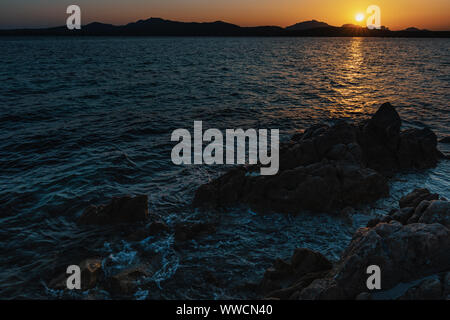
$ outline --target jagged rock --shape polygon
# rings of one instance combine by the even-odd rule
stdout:
[[[428,128],[422,129],[410,129],[403,131],[400,135],[400,143],[397,154],[399,164],[401,169],[415,168],[422,169],[436,166],[438,159],[440,156],[437,150],[437,138],[433,131]]]
[[[435,277],[436,278],[431,278],[425,279],[418,284],[408,289],[403,295],[398,298],[398,300],[437,300],[444,299],[444,288],[439,278]]]
[[[246,176],[243,168],[236,169],[216,180],[199,188],[196,193],[193,203],[194,206],[225,207],[245,203],[257,211],[278,211],[296,213],[301,210],[325,211],[342,208],[360,203],[370,202],[387,195],[389,190],[386,179],[371,169],[363,168],[353,164],[324,160],[322,162],[287,170],[276,176]]]
[[[193,201],[193,207],[209,208],[223,208],[244,204],[250,206],[253,210],[266,212],[275,211],[294,213],[304,210],[321,211],[333,211],[349,206],[371,202],[388,195],[389,189],[386,178],[401,169],[431,167],[436,165],[439,153],[436,147],[436,137],[432,131],[426,128],[421,130],[411,129],[400,132],[401,120],[395,108],[388,103],[384,103],[371,119],[360,125],[349,124],[344,121],[338,121],[333,125],[319,124],[311,127],[280,146],[280,170],[276,176],[260,176],[256,174],[258,166],[251,166],[234,168],[222,176],[202,186],[196,191]],[[414,207],[424,199],[419,199]]]
[[[384,103],[378,110],[371,119],[368,120],[362,127],[358,139],[360,145],[363,151],[363,155],[364,163],[369,167],[385,174],[390,175],[394,173],[398,167],[396,156],[396,151],[400,142],[400,134],[401,120],[395,108],[390,103]]]
[[[102,278],[104,274],[102,268],[102,260],[98,258],[92,258],[84,260],[77,265],[80,267],[81,275],[81,290],[84,291],[91,289],[97,286],[97,285]],[[55,289],[63,290],[67,289],[67,280],[70,275],[63,273],[57,277],[49,282],[49,287]]]
[[[394,220],[398,221],[403,224],[407,224],[408,220],[412,217],[415,211],[414,208],[410,207],[406,207],[398,210],[391,216],[392,220]],[[387,221],[385,222],[389,222],[391,221]]]
[[[318,252],[308,249],[304,248],[300,248],[295,250],[291,260],[292,269],[296,275],[300,275],[308,273],[321,271],[328,270],[332,268],[332,263],[324,256]]]
[[[419,220],[420,223],[429,223],[427,224],[435,223],[439,223],[444,225],[450,228],[450,202],[446,201],[435,200],[430,202],[426,209],[420,217]]]
[[[378,265],[382,272],[383,286],[384,290],[391,288],[401,282],[407,282],[450,269],[450,230],[440,224],[426,224],[420,223],[403,226],[398,222],[394,221],[388,224],[382,222],[372,229],[364,228],[358,230],[349,246],[345,251],[340,261],[336,266],[333,273],[327,278],[314,281],[310,286],[301,291],[299,297],[303,299],[325,299],[333,297],[352,299],[366,290],[367,267],[371,265]]]
[[[107,283],[106,287],[110,293],[114,296],[129,296],[135,293],[137,290],[141,280],[145,278],[150,277],[153,273],[148,270],[148,266],[144,265],[140,265],[125,270],[107,279]]]
[[[342,300],[347,298],[342,288],[338,286],[335,280],[331,278],[327,277],[325,278],[320,278],[315,280],[308,286],[301,291],[298,296],[298,300]]]
[[[295,250],[290,262],[279,259],[275,260],[273,266],[265,271],[264,277],[260,285],[261,291],[271,298],[288,299],[307,286],[314,280],[323,276],[332,268],[332,264],[328,259],[318,252],[304,248]]]
[[[175,225],[175,241],[184,241],[193,239],[200,235],[212,234],[216,232],[216,228],[214,224],[208,223],[179,223]]]
[[[84,225],[90,224],[99,225],[117,224],[126,223],[133,223],[146,220],[148,216],[148,195],[140,195],[134,197],[128,196],[117,198],[113,198],[109,204],[97,206],[92,205],[86,209],[79,219],[77,223]]]
[[[400,208],[403,208],[410,207],[415,209],[423,200],[437,200],[440,196],[436,194],[431,194],[429,190],[424,188],[420,188],[422,189],[416,189],[414,190],[410,193],[404,196],[399,200],[399,204]]]

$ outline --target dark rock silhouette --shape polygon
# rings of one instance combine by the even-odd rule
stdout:
[[[330,211],[373,201],[388,195],[389,189],[386,178],[401,170],[415,168],[420,169],[436,166],[440,154],[437,149],[437,140],[435,134],[429,129],[411,129],[400,132],[401,120],[394,107],[385,102],[371,118],[362,124],[349,124],[341,120],[332,126],[322,124],[314,125],[302,133],[297,134],[288,142],[280,145],[280,172],[274,176],[255,176],[256,166],[234,168],[224,175],[200,187],[195,194],[193,207],[218,208],[245,204],[258,211],[274,211],[295,213],[302,210],[323,211]]]
[[[180,22],[167,20],[159,18],[149,18],[151,19],[141,20],[124,25],[118,26],[96,22],[82,26],[81,30],[68,30],[66,26],[38,29],[28,29],[0,30],[0,36],[17,36],[21,35],[30,36],[36,35],[61,36],[300,36],[298,37],[309,36],[344,37],[354,36],[371,37],[450,37],[450,31],[425,31],[421,30],[397,31],[391,31],[385,28],[380,30],[370,30],[366,28],[358,27],[336,27],[330,26],[323,22],[311,21],[302,22],[286,28],[275,26],[243,27],[221,21],[197,23],[198,22]]]
[[[331,27],[327,23],[314,20],[309,20],[311,21],[306,21],[302,22],[286,27],[287,30],[295,31],[304,30],[308,30],[318,28]]]
[[[296,249],[290,262],[279,259],[276,260],[272,267],[266,270],[264,277],[260,285],[260,289],[268,298],[289,299],[296,291],[309,285],[313,280],[324,277],[332,268],[332,263],[321,254],[317,252],[303,248],[301,249]]]
[[[113,198],[109,204],[97,206],[92,205],[86,209],[78,220],[78,224],[85,225],[89,224],[98,225],[105,225],[127,223],[132,223],[144,221],[148,218],[148,196],[144,195],[134,196],[136,197],[126,196],[118,198]]]
[[[271,287],[284,286],[284,289],[272,291],[267,297],[286,299],[306,299],[310,300],[325,299],[447,299],[450,292],[450,222],[450,202],[443,200],[425,200],[437,197],[425,189],[417,189],[404,197],[400,201],[400,206],[411,205],[400,209],[401,213],[408,211],[408,215],[420,212],[417,223],[406,222],[407,218],[399,214],[399,209],[392,210],[389,215],[391,219],[387,222],[379,221],[371,222],[369,226],[358,230],[349,245],[333,268],[321,274],[309,271],[299,279],[292,277],[287,279],[283,275],[292,273],[291,269],[278,267],[289,265],[278,263],[271,272],[281,276],[268,278],[266,271],[262,284],[269,283]],[[374,293],[369,291],[366,286],[367,275],[366,270],[369,265],[378,265],[382,271],[382,291]],[[395,287],[401,283],[407,288],[401,294],[389,292],[390,289]],[[307,264],[307,256],[299,260]]]

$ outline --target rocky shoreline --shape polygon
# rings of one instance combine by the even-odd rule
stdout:
[[[335,213],[342,209],[371,203],[389,195],[389,178],[401,171],[434,167],[440,159],[448,158],[437,149],[437,137],[429,128],[401,130],[401,119],[393,106],[385,102],[369,121],[353,125],[340,120],[335,125],[318,124],[294,135],[291,140],[280,146],[280,172],[274,176],[258,176],[258,166],[243,166],[232,169],[222,176],[198,188],[191,206],[205,210],[219,211],[229,207],[244,206],[261,213],[279,212],[296,214],[303,211]],[[303,248],[296,249],[290,261],[278,259],[265,273],[262,281],[250,289],[260,298],[283,299],[450,299],[450,202],[424,189],[418,189],[400,199],[399,208],[394,208],[385,216],[371,220],[366,227],[358,230],[339,261],[333,263],[319,253]],[[88,207],[77,221],[79,226],[127,226],[124,238],[130,241],[140,241],[150,236],[157,237],[163,234],[173,234],[176,246],[182,247],[184,242],[216,232],[217,222],[165,224],[162,219],[149,211],[147,195],[113,198],[108,204]],[[108,291],[112,297],[131,297],[143,279],[151,277],[161,265],[161,257],[155,255],[147,264],[136,266],[113,275],[105,275],[102,256],[81,261],[83,290],[95,289]],[[374,264],[379,265],[383,276],[381,292],[368,292],[365,285],[367,277],[366,268]],[[65,291],[64,273],[48,281],[48,288]],[[388,292],[401,285],[405,288],[401,293],[392,294]]]
[[[351,242],[342,255],[340,260],[334,264],[319,253],[304,248],[295,250],[290,262],[277,259],[272,267],[267,270],[260,285],[261,294],[267,298],[276,299],[311,300],[348,299],[398,299],[402,300],[417,299],[450,299],[450,202],[424,189],[417,189],[399,200],[399,208],[394,208],[381,220],[372,220],[367,227],[357,230]],[[380,266],[382,290],[369,291],[366,286],[367,275],[366,268],[372,265]]]
[[[280,172],[274,176],[257,176],[257,166],[239,167],[231,170],[224,175],[202,186],[197,190],[193,202],[194,207],[208,209],[217,209],[235,206],[241,204],[247,205],[253,210],[261,212],[280,212],[297,213],[304,210],[327,212],[348,207],[372,202],[389,194],[388,178],[400,171],[410,169],[422,169],[436,166],[439,159],[445,157],[437,148],[437,137],[429,128],[400,130],[402,120],[392,105],[385,102],[369,120],[359,124],[350,124],[344,121],[339,121],[335,125],[317,124],[293,136],[290,141],[280,146]]]

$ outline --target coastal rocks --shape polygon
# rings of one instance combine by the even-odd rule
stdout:
[[[401,120],[395,108],[388,103],[384,103],[370,120],[358,125],[349,124],[344,121],[337,121],[334,125],[320,124],[315,125],[301,133],[295,134],[290,141],[280,146],[280,170],[276,176],[258,176],[256,166],[239,167],[232,169],[220,177],[200,187],[196,192],[192,203],[194,207],[211,209],[222,208],[244,204],[257,211],[266,212],[274,211],[296,213],[302,210],[321,211],[332,211],[359,204],[370,203],[389,194],[387,177],[402,169],[431,167],[436,165],[439,154],[436,137],[432,131],[426,128],[421,130],[411,129],[400,132]]]
[[[391,288],[398,283],[410,281],[434,273],[450,269],[450,231],[445,227],[439,224],[414,224],[403,226],[397,222],[392,222],[388,224],[382,223],[371,229],[361,229],[357,232],[338,265],[334,279],[343,290],[348,298],[353,298],[359,293],[367,290],[365,282],[367,278],[366,268],[371,265],[377,265],[381,268],[383,276],[383,289]]]
[[[353,205],[359,203],[369,202],[388,195],[388,186],[385,178],[371,169],[365,168],[349,163],[342,163],[334,161],[325,160],[321,162],[286,170],[275,176],[247,176],[244,168],[238,168],[206,185],[201,186],[196,193],[193,203],[194,206],[225,207],[245,203],[257,211],[275,210],[283,212],[296,213],[303,209],[318,211],[325,211]]]
[[[324,278],[315,280],[298,295],[299,299],[354,299],[367,291],[366,282],[367,277],[366,268],[371,265],[378,265],[382,271],[382,282],[383,290],[389,289],[401,282],[407,282],[450,269],[450,230],[440,224],[414,224],[403,226],[396,221],[389,223],[381,223],[372,229],[366,228],[358,230],[349,246],[344,253],[341,259],[336,265],[331,274]]]
[[[436,166],[441,153],[437,149],[437,137],[433,131],[428,128],[422,129],[410,129],[403,131],[400,135],[400,142],[397,152],[400,169],[406,169],[411,168],[422,169]]]
[[[437,150],[437,138],[433,131],[428,128],[420,129],[408,129],[400,132],[401,120],[394,108],[389,103],[385,103],[366,124],[362,126],[358,139],[360,145],[363,151],[364,163],[369,167],[387,176],[391,176],[397,171],[411,168],[422,169],[436,166],[441,153]]]
[[[78,220],[78,224],[83,225],[110,225],[126,223],[133,223],[147,220],[148,214],[148,195],[139,195],[134,197],[128,196],[117,198],[113,198],[109,204],[97,206],[92,205],[86,209]]]
[[[324,277],[332,267],[331,262],[319,253],[308,249],[303,248],[301,249],[296,249],[292,257],[290,262],[278,259],[274,263],[272,267],[266,270],[264,277],[260,285],[260,289],[268,298],[285,299],[293,299],[299,294],[300,290],[308,286],[315,279]]]
[[[407,291],[398,298],[398,300],[438,300],[447,298],[450,289],[450,285],[445,281],[446,275],[443,275],[425,279],[420,282],[407,290]]]
[[[436,200],[440,197],[436,194],[431,194],[429,190],[424,188],[419,188],[421,189],[416,189],[414,190],[410,193],[404,196],[399,200],[399,204],[400,208],[402,208],[411,207],[415,209],[423,200]]]
[[[279,259],[266,272],[261,284],[264,296],[279,299],[319,300],[350,299],[366,300],[375,299],[448,299],[450,295],[450,231],[449,227],[450,201],[439,200],[439,195],[430,193],[428,189],[416,189],[399,200],[400,209],[394,209],[382,219],[370,221],[368,227],[357,230],[348,246],[339,260],[333,266],[318,254],[306,249],[297,249],[290,263]],[[373,265],[380,266],[382,290],[369,291],[366,286],[367,274],[367,267]],[[322,266],[315,269],[309,266]]]
[[[106,289],[114,296],[129,296],[133,294],[137,291],[139,285],[142,279],[150,277],[153,274],[147,270],[147,266],[143,265],[139,265],[125,270],[107,279],[106,285]]]
[[[388,223],[394,220],[404,225],[415,223],[440,223],[448,227],[450,226],[450,202],[443,200],[438,200],[440,195],[429,193],[431,192],[427,189],[422,188],[413,190],[412,192],[402,197],[399,201],[399,205],[400,209],[394,209],[387,215],[382,218],[376,218],[369,221],[367,227],[372,228],[381,222]]]
[[[80,267],[81,275],[81,290],[85,291],[93,288],[100,282],[104,275],[102,269],[102,260],[98,258],[92,258],[82,261],[78,266]],[[66,283],[68,275],[66,273],[62,273],[57,277],[49,282],[49,287],[53,289],[64,290],[68,288]]]
[[[444,201],[435,200],[430,202],[425,211],[421,215],[419,219],[419,223],[429,223],[427,224],[435,223],[439,223],[444,225],[450,229],[450,202]]]

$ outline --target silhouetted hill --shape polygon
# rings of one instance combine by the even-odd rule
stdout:
[[[350,25],[345,25],[342,27],[333,27],[323,22],[319,22],[314,20],[310,21],[302,22],[287,28],[282,28],[277,26],[243,27],[221,21],[200,23],[196,22],[180,22],[167,20],[159,18],[151,18],[146,20],[141,20],[127,24],[122,26],[118,26],[96,22],[85,25],[79,30],[69,30],[64,26],[52,28],[38,29],[30,29],[0,30],[0,36],[112,36],[288,36],[303,37],[314,36],[321,37],[325,36],[330,37],[352,37],[356,36],[367,37],[450,37],[450,31],[431,31],[417,30],[391,31],[386,29],[382,30],[369,30],[360,26]]]
[[[407,28],[401,31],[410,32],[430,32],[429,30],[423,29],[419,29],[415,27],[411,27]]]
[[[331,27],[327,23],[314,20],[309,20],[311,21],[306,21],[295,24],[291,26],[286,27],[286,30],[294,31],[303,30],[315,29],[316,28]]]

